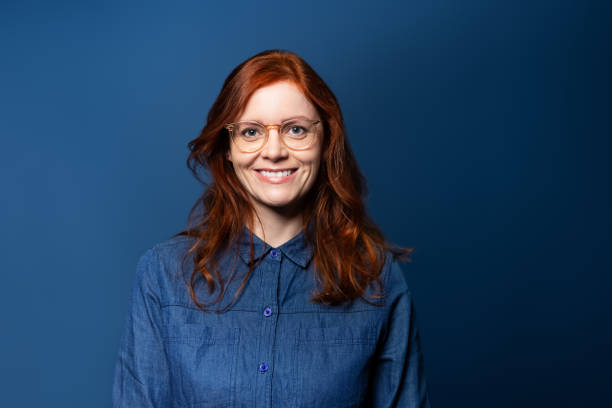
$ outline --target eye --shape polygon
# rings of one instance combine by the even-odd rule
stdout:
[[[295,135],[300,135],[304,133],[305,133],[306,129],[304,127],[296,125],[292,125],[289,129],[290,134]]]
[[[258,136],[259,134],[259,132],[257,128],[251,127],[247,127],[249,128],[242,129],[240,133],[243,137],[249,138]]]
[[[305,137],[309,133],[308,128],[303,125],[299,123],[290,123],[285,125],[282,131],[285,136],[293,138],[301,138]]]

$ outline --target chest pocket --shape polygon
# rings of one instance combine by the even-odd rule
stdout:
[[[358,327],[300,328],[296,343],[297,347],[296,366],[296,377],[298,385],[296,407],[358,407],[365,396],[368,384],[371,359],[375,352],[377,339],[377,333],[375,327]]]
[[[175,403],[181,407],[231,407],[235,386],[236,359],[240,328],[215,327],[198,324],[178,324],[168,326],[164,338],[164,343],[171,373],[171,383],[172,393]]]

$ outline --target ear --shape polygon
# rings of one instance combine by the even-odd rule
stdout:
[[[231,153],[229,149],[226,152],[226,159],[231,162],[232,161],[231,158]]]

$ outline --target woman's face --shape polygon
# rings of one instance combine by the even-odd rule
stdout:
[[[322,141],[322,130],[319,123],[316,137],[311,147],[306,150],[297,151],[288,149],[283,143],[278,128],[269,128],[269,137],[262,149],[253,153],[245,153],[239,150],[232,140],[227,156],[232,163],[237,177],[251,197],[257,211],[265,208],[277,211],[301,208],[301,200],[311,188],[317,176],[321,159]],[[287,120],[297,117],[304,117],[313,121],[320,120],[315,108],[306,98],[295,85],[287,81],[282,81],[261,88],[254,92],[247,104],[243,113],[236,121],[256,121],[266,125],[278,125]],[[278,171],[292,171],[289,175],[279,176]]]

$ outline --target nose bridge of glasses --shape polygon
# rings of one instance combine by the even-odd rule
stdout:
[[[265,127],[267,135],[268,142],[266,144],[270,143],[271,130],[274,129],[276,130],[280,140],[281,144],[284,144],[282,140],[283,138],[282,132],[283,126],[282,124],[278,124],[274,125],[262,125]]]
[[[264,125],[264,126],[269,134],[271,129],[275,129],[280,133],[282,126],[283,125]]]
[[[285,146],[285,142],[283,140],[282,129],[283,125],[262,125],[265,127],[267,134],[266,138],[267,142],[261,147],[269,153],[271,152],[275,152],[275,154],[283,150]],[[271,130],[274,129],[277,131],[278,138],[275,142],[273,137],[271,137]]]

